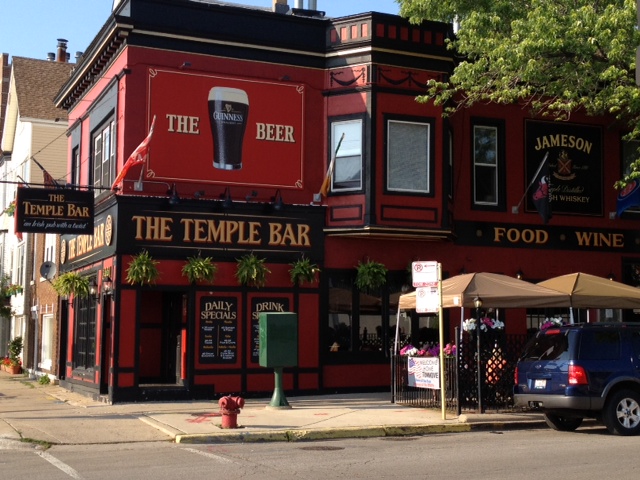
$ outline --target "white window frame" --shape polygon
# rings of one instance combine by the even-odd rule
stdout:
[[[500,201],[499,196],[499,165],[500,131],[498,127],[491,125],[477,124],[473,126],[473,163],[474,167],[473,176],[473,201],[475,205],[494,206],[498,206]],[[493,169],[493,175],[494,191],[495,201],[488,201],[478,198],[479,193],[477,187],[479,179],[478,173],[479,169],[486,170]],[[481,158],[477,155],[479,150],[476,147],[479,130],[489,130],[494,132],[494,143],[493,147],[494,161],[487,161],[487,157]]]
[[[431,194],[431,144],[430,140],[431,134],[431,124],[428,122],[406,121],[400,120],[388,120],[387,125],[387,190],[390,191],[416,193]],[[412,141],[411,145],[413,151],[407,156],[407,149],[401,153],[394,153],[394,136],[391,131],[394,126],[400,128],[402,125],[415,127],[417,126],[424,127],[425,131],[419,136],[412,136]],[[424,188],[404,188],[400,186],[394,186],[394,172],[401,170],[405,170],[410,168],[412,176],[423,175]],[[415,157],[423,155],[424,165],[424,170],[420,171],[414,168],[415,162]],[[421,145],[421,140],[425,140]]]
[[[53,365],[53,358],[55,350],[55,322],[53,314],[46,314],[42,316],[42,333],[40,357],[39,367],[44,369],[51,370]]]
[[[335,162],[331,178],[331,191],[336,192],[361,191],[363,187],[363,161],[362,130],[363,122],[361,118],[353,120],[332,122],[331,127],[331,156],[335,155]],[[348,186],[340,185],[349,181],[341,178],[343,174],[357,165],[358,171],[357,185]],[[343,132],[345,135],[337,154],[335,152]],[[351,180],[354,184],[357,180]]]

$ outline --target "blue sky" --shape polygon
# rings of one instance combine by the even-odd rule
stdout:
[[[46,59],[48,52],[55,52],[58,38],[68,39],[68,49],[72,62],[76,51],[84,51],[108,18],[113,4],[113,0],[0,0],[0,52],[15,56]],[[397,14],[400,6],[393,0],[368,0],[364,2],[352,0],[317,0],[317,9],[325,11],[327,16],[337,17],[369,11]],[[232,3],[262,7],[271,7],[273,0],[236,0]],[[295,0],[288,0],[289,6],[295,6]],[[304,0],[304,6],[308,7],[308,0]]]

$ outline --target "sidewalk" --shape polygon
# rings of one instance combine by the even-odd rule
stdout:
[[[291,409],[268,409],[269,399],[247,399],[237,419],[238,429],[222,429],[218,401],[199,401],[136,403],[108,405],[54,385],[42,386],[22,375],[18,376],[0,372],[0,439],[19,440],[25,438],[57,444],[121,443],[151,441],[174,441],[178,443],[209,443],[319,440],[327,439],[419,435],[434,433],[465,432],[477,429],[502,430],[512,428],[547,428],[540,413],[464,414],[459,417],[448,411],[444,420],[441,411],[391,404],[389,393],[372,393],[292,397],[286,397]]]

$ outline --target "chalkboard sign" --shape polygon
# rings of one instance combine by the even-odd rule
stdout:
[[[238,310],[237,297],[202,297],[200,304],[200,348],[199,352],[200,362],[204,364],[236,363],[237,357],[237,343]]]
[[[251,338],[252,342],[251,349],[251,361],[259,364],[259,314],[265,312],[289,312],[289,298],[280,297],[278,298],[253,297],[251,301],[251,330],[252,334]]]

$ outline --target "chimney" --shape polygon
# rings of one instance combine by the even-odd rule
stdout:
[[[304,7],[303,2],[304,4],[303,0],[295,0],[295,8],[299,9],[303,9]]]
[[[67,61],[67,51],[66,53],[67,46],[67,42],[69,42],[65,39],[60,39],[57,39],[58,43],[57,48],[57,62],[64,63],[68,62]]]
[[[75,59],[76,63],[79,63],[81,61],[83,54],[83,52],[81,51],[76,51],[75,55]]]
[[[54,60],[55,62],[55,54],[54,52],[51,52],[47,53],[47,61],[53,62]]]
[[[273,6],[272,11],[276,13],[286,14],[289,10],[287,0],[273,0]]]

